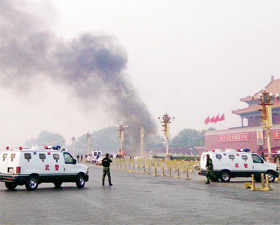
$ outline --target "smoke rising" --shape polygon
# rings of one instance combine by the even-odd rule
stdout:
[[[127,64],[127,56],[123,48],[117,44],[115,39],[110,36],[98,36],[87,33],[71,41],[66,42],[59,39],[52,33],[42,19],[19,9],[19,1],[1,0],[0,3],[0,78],[1,86],[11,88],[21,93],[23,85],[32,89],[34,85],[34,81],[40,77],[44,77],[62,85],[68,86],[78,99],[81,104],[88,110],[92,110],[98,102],[106,107],[108,115],[116,121],[123,121],[129,126],[130,148],[134,149],[139,141],[139,131],[141,126],[144,126],[146,136],[153,135],[156,131],[156,127],[152,118],[147,108],[136,92],[124,72]]]

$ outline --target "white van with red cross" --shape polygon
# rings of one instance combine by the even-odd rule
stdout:
[[[6,187],[10,190],[15,189],[19,185],[25,185],[27,190],[31,191],[36,190],[40,183],[53,183],[56,188],[60,188],[63,182],[75,182],[78,188],[83,188],[88,179],[88,167],[82,164],[78,164],[71,154],[65,151],[60,151],[60,147],[51,147],[45,146],[45,148],[25,149],[21,147],[17,149],[7,149],[3,151],[0,151],[0,182],[5,182]]]
[[[224,151],[218,149],[214,149],[207,152],[203,152],[201,156],[200,163],[200,170],[199,175],[206,175],[207,173],[206,163],[208,154],[212,160],[213,164],[214,173],[217,178],[224,182],[229,182],[231,178],[240,177],[250,177],[253,173],[256,179],[260,181],[261,173],[267,174],[270,182],[273,182],[279,175],[276,164],[267,162],[261,157],[255,153],[246,152],[242,152],[232,149],[228,149]]]

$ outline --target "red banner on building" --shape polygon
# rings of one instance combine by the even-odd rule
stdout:
[[[237,142],[248,141],[248,133],[233,133],[235,134],[230,134],[222,135],[218,136],[218,142],[225,142],[223,143],[232,142]]]

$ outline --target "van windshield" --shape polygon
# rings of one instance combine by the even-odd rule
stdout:
[[[263,163],[264,162],[262,158],[255,154],[252,154],[253,163]]]

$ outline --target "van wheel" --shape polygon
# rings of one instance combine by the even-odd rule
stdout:
[[[85,178],[83,174],[78,174],[76,182],[77,187],[79,188],[83,188],[85,185]]]
[[[15,182],[5,182],[5,185],[8,190],[13,190],[17,187],[17,183]]]
[[[38,185],[38,178],[35,176],[30,176],[27,181],[25,185],[27,190],[29,191],[33,191],[37,189]]]
[[[62,183],[61,181],[58,181],[54,183],[55,187],[56,189],[57,187],[57,189],[61,187]]]
[[[230,182],[231,176],[230,178],[230,173],[227,171],[222,171],[220,178],[221,178],[222,182]]]
[[[275,177],[273,173],[269,171],[264,174],[269,176],[268,177],[269,183],[273,183],[275,181]]]

